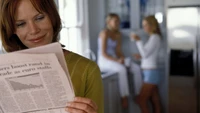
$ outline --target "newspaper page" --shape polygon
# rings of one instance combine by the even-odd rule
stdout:
[[[55,42],[55,43],[48,44],[46,45],[33,48],[20,51],[16,51],[19,53],[27,53],[34,54],[32,53],[36,54],[51,53],[55,53],[61,65],[65,72],[67,77],[69,78],[67,79],[71,79],[69,75],[69,74],[66,62],[64,56],[62,48],[60,43],[59,42]],[[69,81],[72,89],[74,93],[74,91],[73,86],[71,82],[72,81]]]
[[[47,54],[36,54],[14,53],[0,55],[0,113],[66,113],[64,109],[67,102],[72,101],[74,97],[74,93],[69,82],[70,81],[67,76],[65,72],[59,63],[57,58],[55,54],[51,53]]]

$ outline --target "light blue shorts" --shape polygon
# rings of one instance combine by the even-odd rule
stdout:
[[[159,70],[157,69],[153,69],[151,70],[143,70],[143,77],[144,83],[147,83],[157,85],[160,83],[161,79],[161,75]]]

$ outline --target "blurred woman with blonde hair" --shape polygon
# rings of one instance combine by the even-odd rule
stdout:
[[[161,113],[161,107],[159,95],[158,90],[158,84],[159,86],[161,76],[159,72],[157,63],[158,55],[159,50],[161,42],[161,34],[158,22],[154,16],[149,16],[143,19],[143,28],[145,32],[149,34],[149,38],[146,44],[144,45],[140,39],[140,37],[134,34],[131,35],[131,38],[135,40],[140,53],[141,59],[142,60],[141,67],[143,71],[143,85],[139,95],[136,97],[136,101],[139,105],[142,111],[142,113],[150,113],[150,110],[148,106],[148,102],[150,99],[152,103],[154,108],[154,113]]]
[[[117,14],[111,13],[107,16],[106,21],[106,28],[100,32],[98,40],[98,64],[101,70],[101,71],[106,72],[111,72],[109,71],[116,72],[117,72],[119,80],[119,86],[121,98],[121,100],[123,108],[127,108],[128,106],[128,102],[129,90],[127,76],[127,70],[125,65],[124,64],[125,57],[124,56],[121,49],[121,34],[119,30],[120,20],[119,16]]]

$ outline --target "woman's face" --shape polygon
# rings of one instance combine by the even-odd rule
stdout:
[[[143,28],[146,33],[150,34],[152,30],[151,31],[151,27],[146,20],[143,20],[143,24],[142,22],[143,26]]]
[[[110,28],[114,30],[118,30],[119,28],[120,22],[119,18],[115,17],[111,19],[110,19],[109,23],[108,23]]]
[[[16,10],[15,17],[15,26],[16,30],[15,33],[19,38],[24,45],[29,48],[35,47],[51,43],[53,39],[53,27],[49,17],[46,13],[40,13],[35,9],[30,1],[31,0],[20,0],[20,1]]]

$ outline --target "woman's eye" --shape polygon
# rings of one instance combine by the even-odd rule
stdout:
[[[41,16],[37,16],[36,19],[36,20],[40,20],[44,19],[44,15],[39,15]]]
[[[21,23],[16,23],[16,26],[19,27],[23,27],[25,24],[25,22],[19,22]]]

